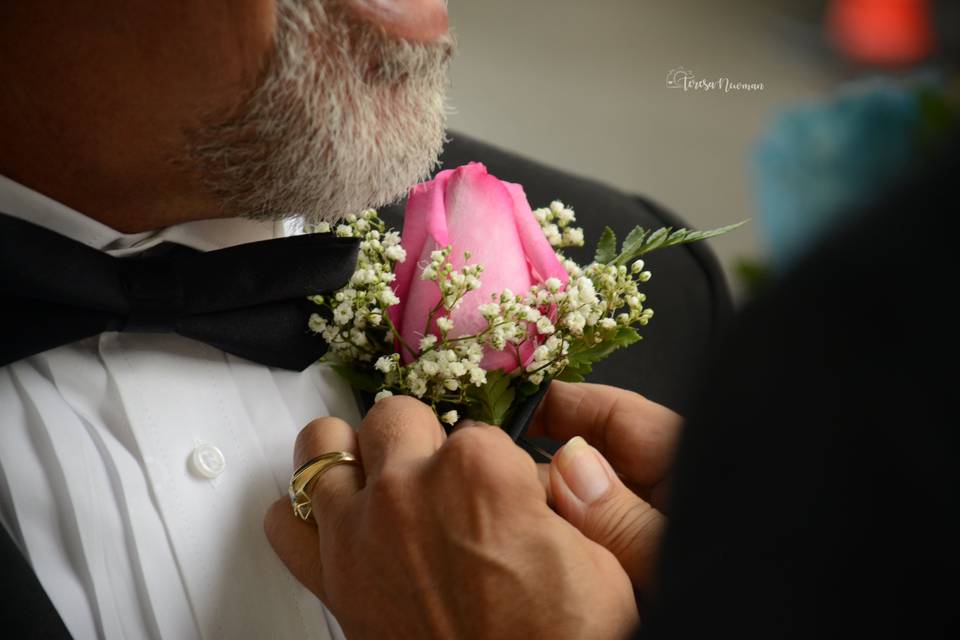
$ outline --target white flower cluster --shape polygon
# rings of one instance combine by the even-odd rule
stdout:
[[[550,278],[545,283],[534,285],[525,296],[518,297],[507,291],[481,307],[481,312],[487,320],[489,337],[484,343],[496,349],[511,348],[518,354],[519,375],[538,386],[545,378],[558,374],[569,364],[571,355],[614,338],[619,330],[635,324],[646,325],[653,316],[653,310],[643,306],[647,296],[638,291],[638,283],[649,279],[650,273],[643,270],[641,260],[631,269],[594,263],[583,269],[565,259],[571,277],[565,288],[557,278]],[[528,340],[534,345],[532,357],[524,367],[519,346]]]
[[[370,362],[383,352],[389,330],[387,307],[400,302],[390,285],[395,278],[394,267],[397,262],[403,262],[406,257],[398,232],[386,230],[376,211],[371,209],[356,215],[350,214],[333,231],[337,236],[361,238],[356,269],[347,285],[330,296],[312,296],[311,301],[328,310],[328,314],[312,313],[309,322],[310,329],[322,335],[329,346],[330,353],[342,361]],[[326,222],[305,231],[321,233],[331,233],[331,226]]]
[[[576,247],[583,246],[584,242],[583,228],[568,226],[575,221],[575,212],[559,200],[555,200],[547,207],[537,209],[533,211],[535,217],[540,224],[549,243],[555,248]]]
[[[441,296],[437,304],[430,312],[419,344],[410,345],[394,330],[394,335],[401,346],[414,359],[408,365],[402,365],[399,352],[382,355],[373,367],[384,375],[384,387],[403,390],[412,395],[428,401],[435,407],[442,403],[461,404],[467,402],[467,392],[470,385],[479,387],[487,383],[486,372],[480,365],[484,353],[482,335],[448,337],[455,326],[450,317],[451,312],[459,308],[466,294],[480,287],[479,275],[484,271],[482,265],[466,264],[458,271],[449,260],[451,247],[432,252],[430,262],[423,268],[420,277],[437,283]],[[457,419],[457,413],[445,412],[440,419]],[[430,328],[436,325],[439,335],[430,334]],[[470,252],[464,252],[465,261],[470,260]]]

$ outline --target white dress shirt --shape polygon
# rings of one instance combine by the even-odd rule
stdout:
[[[0,368],[0,520],[23,551],[71,634],[77,638],[270,639],[343,637],[333,619],[313,595],[297,583],[274,554],[262,530],[262,519],[270,504],[287,493],[295,434],[317,416],[336,415],[355,425],[360,419],[349,388],[326,367],[317,364],[300,373],[264,367],[177,335],[108,333],[52,350]],[[0,212],[17,216],[114,255],[129,255],[168,240],[204,250],[284,235],[285,225],[233,219],[190,222],[155,232],[128,235],[120,233],[0,175]]]

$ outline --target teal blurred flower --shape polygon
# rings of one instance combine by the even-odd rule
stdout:
[[[827,229],[836,225],[844,214],[849,214],[883,195],[886,189],[902,179],[930,147],[930,142],[949,128],[953,112],[944,89],[931,77],[906,81],[875,79],[849,85],[827,101],[792,108],[780,115],[758,144],[753,160],[760,207],[760,227],[768,242],[772,266],[780,273],[810,248]]]

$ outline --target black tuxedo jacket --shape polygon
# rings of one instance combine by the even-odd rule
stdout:
[[[642,638],[960,638],[960,438],[955,411],[957,344],[956,294],[960,145],[955,145],[939,164],[892,193],[886,185],[876,185],[877,204],[840,229],[775,289],[741,314],[703,375],[674,466],[670,519],[660,555],[659,595],[648,609]]]
[[[664,250],[647,261],[654,276],[646,286],[649,304],[658,314],[644,332],[646,339],[628,351],[620,351],[596,367],[591,380],[633,389],[684,413],[689,407],[685,391],[689,374],[695,370],[731,311],[730,297],[722,274],[711,251],[703,243]],[[491,173],[501,179],[522,184],[534,209],[558,198],[575,208],[589,247],[570,253],[582,264],[592,260],[592,248],[605,226],[611,226],[621,238],[636,224],[649,228],[684,226],[682,222],[652,201],[623,193],[600,184],[545,167],[455,133],[441,157],[442,168],[452,168],[473,160],[485,163]],[[54,639],[68,637],[67,631],[15,544],[0,527],[0,636]],[[403,204],[381,211],[388,223],[401,229]]]

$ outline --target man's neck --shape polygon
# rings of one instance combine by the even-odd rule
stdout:
[[[25,164],[15,166],[0,157],[0,174],[13,180],[119,232],[129,234],[159,229],[190,221],[225,217],[213,199],[203,194],[185,189],[174,180],[162,180],[152,184],[129,185],[120,180],[89,174],[71,167],[60,158],[53,156],[46,166],[38,168]]]

